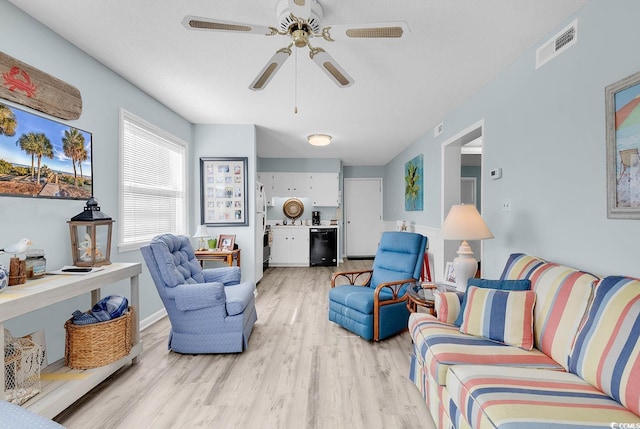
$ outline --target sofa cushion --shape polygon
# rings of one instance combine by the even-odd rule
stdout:
[[[531,282],[527,279],[505,280],[492,280],[472,278],[468,280],[468,286],[475,286],[481,288],[485,288],[503,290],[518,290],[522,291],[531,289]],[[463,314],[466,306],[468,290],[467,288],[462,301],[460,311],[454,324],[461,327]]]
[[[521,253],[515,253],[510,255],[506,263],[500,278],[502,280],[507,280],[528,279],[534,270],[547,261],[533,256],[532,256]]]
[[[448,392],[456,407],[469,423],[476,429],[501,428],[609,428],[612,422],[637,424],[640,418],[574,374],[565,372],[523,368],[508,368],[491,366],[455,365],[449,370],[446,380]]]
[[[536,296],[534,291],[505,291],[493,289],[487,289],[470,286],[467,290],[467,302],[460,331],[467,334],[478,336],[505,344],[521,348],[525,350],[531,350],[533,346],[533,310]]]
[[[452,292],[448,292],[434,291],[434,306],[437,319],[444,323],[451,324],[453,325],[460,312],[461,303],[463,295]]]
[[[373,314],[375,289],[363,286],[341,285],[341,286],[329,289],[329,300],[356,310],[361,313],[366,314]],[[393,295],[384,289],[380,291],[379,297],[381,301],[392,299]]]
[[[569,369],[640,416],[640,280],[627,277],[611,276],[603,279],[596,287],[594,299],[582,327],[577,336],[569,361]]]
[[[568,357],[576,334],[592,295],[593,288],[599,279],[594,275],[556,264],[547,262],[537,267],[531,275],[532,290],[536,291],[536,305],[534,309],[534,325],[535,347],[554,359],[566,369],[568,368]]]
[[[597,276],[553,263],[528,255],[518,253],[510,255],[500,279],[531,279],[531,289],[536,292],[536,305],[534,311],[534,346],[553,358],[567,369],[569,352],[591,296],[594,284],[599,280]]]
[[[446,373],[450,366],[460,364],[480,364],[502,366],[526,367],[563,370],[562,366],[555,362],[551,358],[536,350],[527,351],[519,348],[508,346],[482,338],[461,333],[458,327],[441,323],[433,316],[423,313],[412,313],[409,318],[409,331],[415,346],[416,357],[439,385],[445,385]]]

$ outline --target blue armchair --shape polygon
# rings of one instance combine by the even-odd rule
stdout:
[[[255,286],[253,282],[240,282],[240,267],[228,267],[209,269],[202,269],[195,255],[192,245],[187,237],[164,234],[154,238],[149,245],[140,248],[156,287],[166,309],[171,323],[171,330],[168,342],[168,348],[176,352],[189,354],[242,352],[247,347],[250,334],[257,319],[255,304]]]
[[[383,232],[371,270],[339,272],[332,276],[329,297],[329,319],[367,340],[378,341],[407,329],[409,313],[406,303],[406,288],[420,278],[427,238],[419,234],[406,232]],[[336,283],[345,280],[350,284],[337,285]]]

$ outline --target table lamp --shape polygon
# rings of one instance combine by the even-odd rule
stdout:
[[[207,246],[205,244],[205,238],[207,238],[210,236],[207,229],[206,225],[202,225],[204,224],[198,226],[196,232],[193,236],[193,238],[198,238],[199,240],[198,245],[198,249],[196,250],[200,251],[207,250]]]
[[[473,277],[476,273],[478,264],[476,259],[473,257],[473,253],[466,240],[478,240],[495,238],[492,233],[485,223],[474,205],[453,205],[442,225],[440,233],[440,237],[446,240],[462,240],[461,244],[457,252],[458,256],[453,260],[453,267],[456,280],[456,289],[462,293],[466,290],[468,279]]]

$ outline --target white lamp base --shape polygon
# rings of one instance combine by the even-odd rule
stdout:
[[[456,290],[460,292],[464,292],[466,291],[468,279],[474,277],[478,266],[477,260],[473,256],[473,252],[465,239],[461,244],[457,252],[458,256],[453,261],[453,267],[456,280]]]

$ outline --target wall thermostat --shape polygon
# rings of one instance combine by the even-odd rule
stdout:
[[[490,177],[495,180],[496,179],[500,179],[502,176],[502,170],[501,168],[497,168],[490,171]]]

